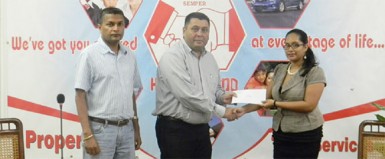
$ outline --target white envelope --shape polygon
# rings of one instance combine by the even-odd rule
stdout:
[[[237,95],[237,97],[233,97],[232,99],[232,103],[245,103],[258,104],[262,104],[262,101],[266,100],[266,89],[245,89],[247,90],[242,90],[234,91]]]

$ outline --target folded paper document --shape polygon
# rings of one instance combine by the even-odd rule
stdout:
[[[266,100],[266,89],[245,89],[247,90],[242,90],[234,91],[237,95],[237,97],[233,97],[232,102],[233,103],[247,103],[258,104],[262,104],[262,101]]]

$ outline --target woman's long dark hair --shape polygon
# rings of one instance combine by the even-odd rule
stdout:
[[[304,71],[301,75],[303,78],[312,68],[313,67],[318,65],[317,61],[316,63],[316,58],[311,48],[309,47],[306,52],[305,55],[304,62],[302,66],[304,70]],[[287,33],[285,37],[292,33],[297,34],[299,36],[299,40],[305,44],[308,44],[308,37],[306,33],[302,30],[298,29],[292,29]]]

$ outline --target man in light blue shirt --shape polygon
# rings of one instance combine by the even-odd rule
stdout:
[[[231,108],[227,108],[222,105],[231,103],[231,99],[235,94],[232,92],[225,92],[220,85],[220,76],[218,66],[212,54],[204,50],[209,38],[210,19],[204,14],[197,12],[193,12],[186,17],[183,29],[183,39],[178,42],[163,54],[158,67],[156,86],[156,108],[152,114],[157,116],[156,129],[157,140],[161,153],[161,158],[211,158],[212,149],[209,134],[209,128],[208,124],[213,114],[233,121],[236,117]]]
[[[139,149],[141,144],[141,140],[136,108],[135,95],[136,91],[142,88],[141,80],[138,71],[137,63],[134,54],[121,44],[120,41],[124,34],[125,25],[123,12],[119,9],[115,8],[104,8],[101,14],[101,21],[98,26],[102,37],[95,43],[86,48],[82,53],[77,68],[75,84],[77,109],[83,133],[83,159],[135,159],[135,149]]]

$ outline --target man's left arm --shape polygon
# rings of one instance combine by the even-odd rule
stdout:
[[[221,79],[219,74],[219,70],[218,72],[218,84],[216,88],[215,94],[216,98],[216,101],[215,102],[220,105],[224,105],[225,106],[226,104],[230,104],[232,103],[232,99],[234,95],[235,96],[237,95],[233,92],[229,91],[227,92],[224,90],[223,89],[221,85]]]
[[[233,92],[225,92],[221,97],[223,103],[226,104],[231,104],[232,102],[232,98],[237,95]]]
[[[138,117],[137,110],[136,97],[139,93],[142,88],[143,88],[142,85],[140,76],[138,68],[136,61],[136,56],[135,59],[135,66],[134,83],[134,88],[132,98],[134,114],[134,116],[132,120],[134,129],[135,139],[135,148],[136,150],[140,149],[142,142],[140,134],[139,118]]]
[[[233,113],[233,108],[226,108],[226,105],[232,103],[232,97],[237,95],[233,92],[228,92],[224,91],[220,83],[220,76],[218,79],[218,83],[217,88],[215,93],[217,106],[216,104],[214,111],[216,115],[220,117],[227,118],[229,122],[230,121],[234,120],[237,118],[235,113]],[[218,75],[219,77],[219,73],[218,71]]]
[[[137,112],[136,101],[135,94],[134,92],[132,98],[133,102],[134,118],[132,120],[134,129],[135,139],[135,148],[137,151],[140,147],[142,143],[140,133],[140,128],[139,123],[138,119],[139,120],[137,116]]]

